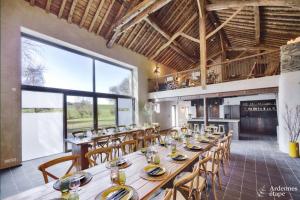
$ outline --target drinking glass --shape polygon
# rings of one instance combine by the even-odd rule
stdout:
[[[77,193],[78,189],[80,185],[80,181],[79,177],[74,176],[76,177],[71,177],[69,183],[69,188],[73,191],[75,192],[73,193]]]
[[[125,171],[121,170],[119,170],[118,177],[118,181],[120,185],[125,185],[126,181],[126,176]]]
[[[111,181],[112,186],[113,184],[117,184],[118,182],[119,171],[118,167],[111,167],[110,175]]]
[[[150,151],[152,150],[148,148],[146,152],[146,158],[148,163],[151,163],[152,162],[153,152],[154,151]]]

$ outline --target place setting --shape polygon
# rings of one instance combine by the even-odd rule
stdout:
[[[153,146],[149,148],[148,147],[145,154],[146,160],[148,164],[142,169],[140,171],[140,177],[147,180],[152,181],[159,181],[163,180],[168,177],[169,173],[169,172],[162,164],[161,166],[160,157],[158,153]]]
[[[124,170],[121,170],[117,167],[112,167],[110,170],[110,177],[112,186],[104,190],[95,197],[95,200],[139,200],[139,197],[137,192],[133,187],[126,185],[126,174]]]
[[[83,171],[79,171],[72,174],[71,173],[64,176],[58,179],[53,185],[53,187],[54,189],[62,192],[62,194],[68,194],[71,196],[76,197],[78,196],[78,191],[80,186],[81,187],[87,184],[92,180],[93,176],[91,173]],[[69,194],[69,190],[70,192],[71,190],[71,194]]]
[[[105,164],[106,168],[110,169],[110,168],[114,167],[118,167],[119,169],[123,169],[127,168],[132,165],[132,162],[125,158],[121,157],[118,158],[111,161],[109,161]]]

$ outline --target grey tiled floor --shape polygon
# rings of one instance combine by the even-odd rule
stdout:
[[[287,154],[279,152],[275,139],[270,137],[248,137],[246,134],[241,140],[232,142],[232,154],[230,166],[226,168],[227,173],[222,176],[222,190],[217,191],[218,199],[228,200],[243,199],[247,200],[264,199],[280,199],[285,200],[289,199],[300,200],[300,159],[290,159]],[[51,157],[24,162],[22,166],[6,170],[0,171],[1,184],[0,199],[22,191],[26,190],[44,183],[41,173],[37,170],[37,166],[41,163],[54,157],[60,156],[61,155],[51,156]],[[268,190],[271,185],[274,186],[296,186],[299,191],[293,192],[286,192],[284,196],[279,198],[269,197],[263,191],[260,198],[257,194],[257,188],[259,191]],[[59,167],[52,170],[62,172],[60,171],[66,167]],[[209,199],[213,199],[212,195],[210,195]]]

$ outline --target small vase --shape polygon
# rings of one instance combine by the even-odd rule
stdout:
[[[299,156],[299,143],[297,142],[289,142],[289,156],[293,158],[298,158]]]

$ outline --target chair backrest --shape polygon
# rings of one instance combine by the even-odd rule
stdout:
[[[75,137],[84,136],[86,133],[86,131],[80,130],[82,131],[78,131],[72,132],[73,137]]]
[[[98,148],[90,151],[85,154],[85,156],[88,160],[90,168],[104,162],[109,161],[112,159],[112,148],[110,147],[106,147],[102,148]],[[106,156],[104,157],[104,159],[102,155]],[[97,161],[100,160],[100,162]]]
[[[147,128],[147,130],[146,128],[144,132],[146,132],[143,134],[148,135],[153,135],[155,133],[155,129],[153,128]]]
[[[70,162],[72,162],[70,166],[67,170],[65,174],[65,175],[69,173],[70,173],[73,168],[76,168],[77,162],[79,158],[79,156],[77,155],[73,155],[69,156],[66,156],[54,159],[40,165],[38,168],[42,173],[44,178],[45,183],[47,183],[49,182],[48,177],[50,177],[56,180],[56,179],[60,179],[58,177],[47,171],[47,167],[48,168],[52,166],[66,162],[72,161]]]
[[[199,160],[198,164],[198,168],[202,170],[199,171],[199,175],[201,175],[201,172],[204,172],[205,177],[207,174],[207,163],[212,160],[211,156],[207,156],[207,157],[202,158],[204,159]]]
[[[178,136],[178,130],[174,129],[172,129],[168,131],[168,135],[170,135],[172,137]]]
[[[94,148],[101,147],[108,147],[110,139],[111,136],[109,135],[104,135],[98,138],[94,138],[93,141]]]
[[[155,139],[158,138],[156,136],[152,134],[153,135],[145,135],[144,138],[144,143],[145,147],[149,147],[147,146],[151,145],[155,143]]]
[[[158,134],[160,133],[160,125],[155,125],[154,128],[155,133]]]
[[[124,155],[125,155],[129,153],[131,153],[135,151],[136,151],[137,147],[137,141],[135,140],[130,140],[122,142],[121,147],[123,156]]]
[[[166,189],[165,192],[165,196],[164,194],[163,200],[171,200],[172,194],[173,194],[173,190],[171,189]]]
[[[212,155],[211,153],[212,165],[212,172],[217,171],[219,171],[220,165],[220,161],[221,161],[224,154],[223,152],[223,148],[222,147],[218,147],[211,151]]]
[[[193,172],[180,178],[174,182],[173,189],[173,200],[176,200],[176,192],[178,188],[183,186],[187,184],[188,186],[188,199],[192,199],[193,192],[193,188],[198,188],[199,186],[199,180],[196,179],[199,179],[199,168],[197,165],[195,168],[194,166]],[[194,185],[195,184],[197,185]]]

